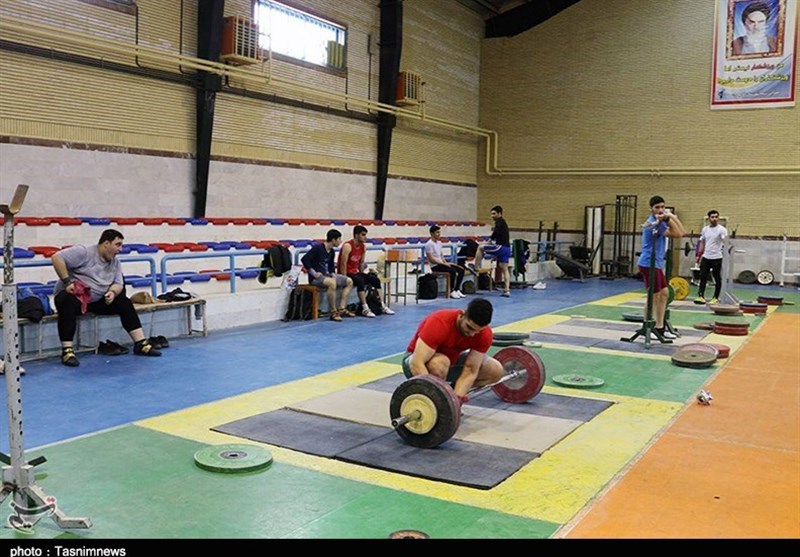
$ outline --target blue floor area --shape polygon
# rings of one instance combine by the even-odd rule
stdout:
[[[208,337],[174,339],[159,359],[131,355],[111,356],[79,354],[81,365],[75,369],[62,366],[58,358],[27,362],[24,366],[27,372],[22,378],[24,438],[26,448],[36,447],[266,387],[311,376],[349,365],[384,357],[404,351],[422,317],[434,310],[445,307],[465,307],[472,295],[463,300],[435,300],[423,304],[395,305],[396,315],[369,319],[361,317],[345,320],[340,323],[324,320],[313,322],[274,322],[222,331],[212,331]],[[605,280],[595,278],[584,281],[548,280],[546,290],[514,289],[510,298],[502,298],[499,292],[485,294],[496,307],[492,325],[497,326],[589,302],[616,294],[642,288],[642,283],[631,279]],[[3,431],[7,432],[8,411],[3,411],[0,420]],[[8,440],[0,439],[0,450],[8,453]]]

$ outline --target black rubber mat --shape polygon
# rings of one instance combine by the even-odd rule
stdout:
[[[381,437],[340,454],[337,459],[413,476],[481,489],[492,489],[526,464],[538,457],[538,453],[522,451],[489,445],[473,443],[452,439],[433,449],[421,449],[413,447],[404,442],[399,436],[392,431],[391,435]]]
[[[214,427],[211,430],[247,439],[279,446],[318,456],[334,457],[344,451],[389,433],[396,435],[391,429],[365,424],[359,424],[322,416],[286,409],[280,409]]]
[[[489,489],[497,485],[530,461],[538,457],[539,453],[523,451],[451,439],[433,449],[420,449],[408,445],[391,429],[340,420],[333,418],[285,409],[281,409],[213,427],[214,431],[306,453],[413,476],[482,489]]]

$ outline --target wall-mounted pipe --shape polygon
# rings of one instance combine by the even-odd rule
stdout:
[[[492,130],[450,121],[413,110],[358,97],[347,93],[338,93],[312,88],[302,83],[274,76],[271,70],[271,56],[267,57],[266,72],[204,60],[180,54],[166,52],[142,45],[122,44],[115,40],[92,36],[66,29],[4,15],[0,20],[0,31],[13,33],[28,40],[35,38],[50,40],[57,44],[87,48],[99,59],[101,53],[136,57],[215,74],[230,79],[236,79],[264,86],[270,86],[332,102],[341,103],[371,111],[388,113],[396,116],[419,121],[456,132],[466,133],[485,139],[485,174],[492,176],[643,176],[647,177],[680,176],[800,176],[800,166],[738,167],[724,167],[606,168],[549,168],[499,167],[499,135]]]

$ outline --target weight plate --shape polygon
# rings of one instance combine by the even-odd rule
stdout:
[[[536,396],[543,388],[546,378],[544,365],[540,357],[533,351],[521,346],[512,346],[501,349],[493,357],[500,362],[507,373],[525,370],[526,372],[521,376],[493,386],[492,390],[501,400],[511,403],[524,403]]]
[[[759,304],[772,305],[782,305],[783,301],[783,297],[763,296],[758,296],[757,300]]]
[[[208,471],[226,473],[241,473],[257,471],[269,467],[272,461],[272,456],[269,450],[260,446],[245,444],[225,444],[209,446],[199,450],[194,454],[194,459],[197,466]]]
[[[774,275],[771,271],[767,270],[761,270],[756,276],[756,281],[761,285],[771,285],[774,281]]]
[[[530,333],[514,332],[493,332],[493,339],[496,340],[508,341],[513,340],[528,340],[530,336]]]
[[[744,284],[752,284],[756,283],[757,279],[756,275],[753,271],[745,270],[740,272],[737,278],[737,282]]]
[[[714,344],[706,343],[690,343],[680,347],[679,351],[703,351],[715,357],[715,359],[719,357],[719,353],[717,349]]]
[[[737,305],[723,304],[716,304],[709,306],[715,314],[722,315],[726,315],[737,314],[740,309]]]
[[[637,322],[643,322],[644,318],[643,314],[639,313],[631,313],[627,312],[622,314],[622,318],[626,321]]]
[[[428,539],[431,537],[429,535],[421,531],[417,530],[398,530],[390,534],[389,539]]]
[[[749,334],[749,329],[740,327],[731,327],[719,326],[715,325],[712,331],[716,334],[719,334],[731,336],[745,336]]]
[[[690,290],[690,286],[688,281],[681,277],[674,277],[669,281],[669,285],[673,287],[675,294],[675,300],[683,300],[687,298],[689,294]]]
[[[715,326],[730,327],[739,327],[749,329],[750,325],[749,321],[746,321],[741,319],[737,320],[736,318],[731,316],[724,317],[715,319],[714,324]]]
[[[693,325],[693,328],[699,330],[713,330],[715,324],[711,323],[707,323],[703,322],[705,323],[697,323]]]
[[[394,429],[402,439],[414,447],[423,448],[433,448],[450,439],[455,433],[459,427],[461,414],[460,403],[453,390],[447,382],[433,375],[423,375],[414,377],[404,382],[396,388],[392,395],[390,403],[390,417],[394,420],[406,415],[402,412],[402,408],[408,398],[415,402],[408,402],[416,410],[420,410],[422,416],[416,421],[423,421],[424,425],[417,426],[415,419]],[[430,413],[426,413],[432,407],[435,411],[435,419]],[[428,399],[429,403],[422,403],[422,399]],[[425,432],[417,434],[414,429]]]
[[[714,354],[710,353],[706,350],[690,350],[680,349],[671,358],[673,364],[681,367],[696,368],[706,368],[711,366],[715,362],[717,358]]]
[[[604,380],[600,378],[591,376],[571,374],[564,374],[562,375],[554,376],[553,381],[560,385],[571,387],[578,387],[582,388],[587,387],[595,387],[604,385]]]
[[[525,340],[517,339],[507,339],[509,340],[499,339],[495,338],[492,342],[492,346],[502,347],[511,346],[524,345]]]
[[[717,349],[718,353],[718,358],[723,359],[728,357],[730,353],[730,347],[727,345],[715,343],[710,344]]]
[[[668,284],[668,300],[667,305],[671,304],[675,299],[676,295],[676,293],[674,287],[670,284]]]

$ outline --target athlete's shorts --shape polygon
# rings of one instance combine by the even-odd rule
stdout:
[[[658,292],[667,287],[667,282],[663,270],[657,267],[654,271],[654,285],[653,292]],[[645,288],[649,288],[649,275],[650,267],[638,266],[644,282]]]
[[[484,256],[490,259],[495,259],[499,263],[508,263],[512,254],[511,246],[490,244],[485,246],[484,247]]]
[[[453,386],[463,370],[464,364],[466,359],[469,354],[470,350],[465,350],[460,354],[455,363],[449,367],[447,378],[446,380]],[[402,361],[402,369],[405,376],[410,379],[413,375],[411,371],[411,362],[413,354],[407,352]],[[489,358],[488,354],[485,353],[483,361],[486,362]]]

